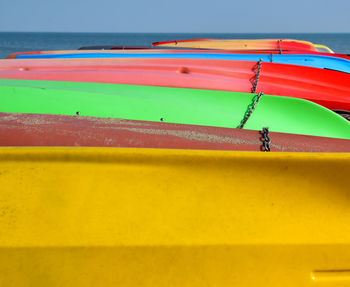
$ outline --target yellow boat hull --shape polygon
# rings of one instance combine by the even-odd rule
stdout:
[[[155,46],[172,47],[200,48],[212,49],[233,50],[261,50],[278,49],[278,40],[274,39],[223,39],[221,40],[193,41],[184,42],[180,41],[169,42],[157,44]],[[296,42],[304,44],[307,46],[314,47],[314,51],[317,51],[329,53],[335,53],[330,48],[324,45],[318,44],[313,44],[312,42],[300,40],[292,40],[286,39],[282,41]]]
[[[314,44],[314,45],[317,49],[319,52],[332,53],[336,53],[333,50],[328,47],[324,45],[318,44]]]
[[[350,154],[275,153],[99,148],[0,148],[0,286],[217,286],[350,286],[350,195],[349,186]]]
[[[198,41],[194,40],[182,41],[178,41],[154,43],[154,45],[158,46],[169,47],[175,47],[198,48],[212,49],[235,50],[264,50],[277,49],[280,47],[278,39],[210,39],[206,40],[202,40]],[[294,43],[292,42],[304,44],[306,46],[303,48],[313,49],[314,45],[313,43],[307,41],[295,40],[284,39],[282,43]],[[317,51],[316,48],[312,50]]]

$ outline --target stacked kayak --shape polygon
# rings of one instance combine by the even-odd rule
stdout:
[[[262,50],[266,50],[270,49],[282,51],[285,50],[291,50],[328,52],[332,53],[333,51],[325,45],[318,44],[314,44],[310,42],[306,41],[295,40],[287,39],[254,39],[250,40],[230,39],[193,39],[189,40],[180,40],[174,41],[156,42],[151,45],[161,47],[176,47],[199,48],[221,49],[236,50],[253,50],[257,49]]]
[[[258,151],[262,150],[262,139],[259,131],[241,129],[223,128],[195,125],[175,124],[160,122],[128,120],[117,118],[81,117],[61,115],[20,113],[0,113],[0,126],[1,134],[6,134],[6,137],[0,137],[0,146],[67,146],[112,147],[157,148],[190,149]],[[350,152],[350,144],[349,140],[271,132],[270,135],[274,140],[270,147],[277,152]]]
[[[292,40],[288,39],[254,39],[250,40],[232,39],[192,39],[190,40],[183,40],[160,42],[156,42],[151,45],[156,46],[177,47],[200,48],[225,49],[236,49],[238,50],[243,49],[248,50],[259,49],[263,50],[265,49],[292,50],[313,51],[317,51],[317,49],[313,43],[305,41]]]
[[[269,126],[271,131],[328,137],[350,139],[350,123],[340,116],[314,103],[300,99],[259,94],[203,90],[131,85],[57,81],[15,80],[0,80],[0,99],[1,103],[0,112],[9,112],[70,115],[89,116],[149,121],[157,121],[186,124],[236,128],[240,126],[250,108],[250,104],[255,101],[259,103],[250,119],[245,124],[246,129],[259,130],[264,126]]]
[[[0,60],[0,79],[44,80],[49,81],[65,81],[124,84],[202,89],[231,91],[250,93],[256,84],[256,92],[263,91],[267,94],[306,99],[319,104],[331,110],[350,110],[349,92],[350,88],[350,74],[329,70],[325,70],[266,62],[259,63],[246,61],[195,59],[171,59],[145,58],[117,59],[91,59],[64,61],[53,59],[38,60],[29,59],[14,61]],[[259,69],[259,79],[256,78]]]
[[[3,286],[43,286],[49,281],[51,286],[202,286],[206,284],[213,286],[249,286],[258,285],[281,286],[304,286],[323,285],[325,280],[329,285],[348,286],[347,271],[350,253],[350,233],[347,194],[350,154],[328,153],[272,153],[232,151],[102,148],[13,147],[0,149],[1,206],[4,211],[1,220],[0,280]]]
[[[15,59],[71,59],[78,58],[76,59],[93,58],[124,58],[122,59],[135,58],[182,59],[200,59],[223,60],[257,61],[261,60],[265,62],[289,64],[327,69],[350,73],[350,60],[329,56],[322,56],[315,54],[310,55],[296,54],[279,54],[275,55],[273,54],[269,55],[265,54],[234,54],[212,53],[207,54],[203,53],[143,53],[139,51],[138,53],[119,53],[112,51],[108,53],[101,51],[97,53],[87,51],[83,53],[80,51],[77,53],[45,54],[32,54],[18,55]]]
[[[274,54],[272,55],[278,54],[283,55],[294,54],[305,54],[305,51],[299,50],[277,50],[273,49],[263,50],[226,50],[204,49],[180,49],[164,47],[160,48],[133,47],[105,46],[89,46],[85,47],[82,47],[78,50],[67,50],[45,51],[38,51],[20,52],[11,54],[7,56],[7,59],[14,59],[19,58],[23,56],[34,55],[52,55],[59,54],[88,53],[140,53],[138,52],[147,53],[202,53],[209,54],[211,53],[218,54]],[[350,59],[350,55],[346,54],[332,53],[328,52],[308,51],[307,54],[310,55],[314,55],[327,56],[341,58]]]
[[[335,53],[327,47],[305,41],[285,39],[231,40],[197,39],[153,43],[154,48],[102,46],[63,51],[42,51],[15,53],[0,62],[0,286],[276,286],[348,286],[350,282],[350,236],[348,202],[350,155],[350,56]]]

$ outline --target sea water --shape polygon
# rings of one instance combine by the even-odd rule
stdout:
[[[0,32],[0,58],[4,58],[12,53],[19,52],[45,50],[58,50],[77,49],[83,46],[110,45],[121,46],[138,46],[151,47],[152,42],[204,38],[227,39],[259,39],[263,38],[288,39],[294,39],[310,41],[317,44],[322,44],[327,46],[337,53],[350,53],[350,34],[324,34],[320,33],[314,34],[283,34],[279,33],[273,34],[228,34],[212,33],[208,34],[198,33],[109,33],[39,33],[33,32],[29,33],[19,32]]]

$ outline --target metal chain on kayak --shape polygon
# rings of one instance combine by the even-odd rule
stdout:
[[[269,136],[269,128],[267,127],[263,127],[262,135],[263,137],[263,151],[266,152],[270,152],[271,150],[270,148],[271,140]]]
[[[249,119],[251,115],[254,111],[264,93],[262,92],[261,92],[253,98],[253,102],[248,106],[248,109],[243,119],[238,127],[240,129],[242,129],[244,127],[246,123]]]
[[[256,93],[257,86],[259,81],[261,70],[262,63],[262,59],[260,59],[258,63],[257,71],[256,73],[254,85],[253,84],[252,91],[250,92],[255,93]]]
[[[282,56],[281,42],[283,40],[278,40],[278,46],[279,52]]]

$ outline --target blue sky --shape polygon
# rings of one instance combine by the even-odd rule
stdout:
[[[230,0],[199,1],[183,0],[170,1],[162,0],[135,1],[129,0],[96,0],[92,1],[88,0],[1,0],[0,31],[77,32],[171,32],[230,33],[315,32],[332,32],[345,33],[350,32],[350,0],[292,0],[288,1],[280,0],[244,0],[240,1]]]

